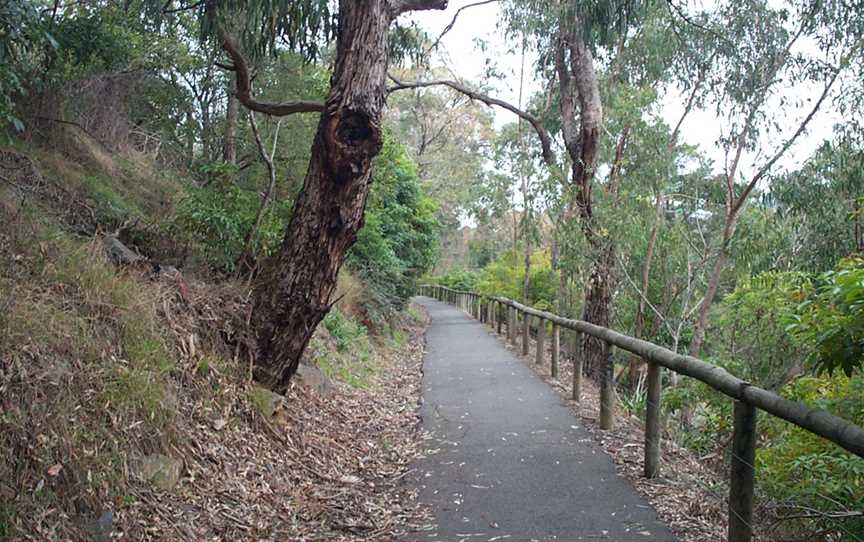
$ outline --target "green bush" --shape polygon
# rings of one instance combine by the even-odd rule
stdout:
[[[425,274],[434,262],[437,251],[440,226],[435,216],[436,206],[433,201],[422,193],[416,167],[404,147],[386,133],[383,149],[376,160],[373,183],[365,215],[365,225],[359,233],[357,242],[350,252],[347,262],[350,268],[374,290],[373,297],[379,298],[386,307],[401,309],[414,291],[417,279]]]
[[[234,271],[242,251],[246,237],[254,225],[256,215],[261,203],[260,195],[255,191],[243,189],[228,180],[220,179],[200,188],[191,188],[178,204],[173,228],[179,237],[187,240],[199,250],[213,267],[224,272]],[[252,254],[258,256],[270,256],[279,246],[290,214],[291,202],[272,202],[252,245]]]
[[[480,292],[489,295],[502,296],[521,301],[542,310],[547,310],[553,308],[558,286],[558,272],[551,267],[551,258],[549,252],[544,250],[534,251],[531,257],[530,280],[526,299],[523,293],[524,275],[524,256],[510,251],[504,254],[487,265],[480,273],[477,287]]]
[[[479,274],[475,272],[463,270],[454,270],[440,276],[432,278],[433,283],[453,289],[467,291],[472,291],[476,290],[479,283]]]
[[[831,373],[839,368],[848,376],[852,376],[853,371],[861,371],[864,360],[864,258],[858,257],[841,260],[836,269],[819,275],[814,281],[813,287],[806,290],[807,297],[799,306],[788,328],[813,348],[810,360],[816,370]]]
[[[764,441],[757,453],[758,484],[770,495],[776,499],[823,512],[836,512],[846,510],[864,510],[864,460],[807,431],[770,416],[763,416],[760,421]],[[827,410],[859,425],[864,424],[864,379],[860,374],[850,378],[837,373],[833,375],[807,376],[797,379],[783,390],[782,396]],[[857,539],[864,538],[864,518],[851,518],[843,521],[842,531]],[[836,523],[823,518],[820,527],[837,529]]]

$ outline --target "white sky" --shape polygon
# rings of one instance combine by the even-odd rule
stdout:
[[[512,44],[508,44],[497,28],[499,7],[494,3],[470,8],[461,13],[454,26],[442,40],[441,50],[444,63],[453,73],[453,77],[475,83],[484,79],[487,59],[491,57],[500,71],[506,75],[505,79],[495,84],[496,96],[515,105],[518,100],[519,74],[521,55],[519,51],[511,52]],[[724,154],[716,143],[722,128],[721,120],[711,111],[693,111],[682,126],[681,141],[699,146],[705,154],[714,160],[717,171],[723,168]],[[795,168],[805,159],[827,138],[831,137],[833,125],[840,120],[836,112],[824,109],[811,121],[810,128],[786,154],[778,165],[783,168]],[[411,17],[434,38],[439,35],[459,8],[477,0],[451,0],[447,10],[418,12]],[[674,126],[683,110],[683,99],[674,90],[663,97],[662,115],[669,126]],[[533,56],[526,59],[526,97],[542,89],[540,83],[533,80]],[[493,107],[496,126],[516,120],[512,113]],[[794,131],[804,114],[792,113],[780,123]],[[754,169],[754,154],[743,158],[741,172],[745,175]],[[773,154],[779,140],[775,139],[763,143],[764,152]],[[814,93],[814,89],[803,88],[791,90],[793,96],[807,96]],[[477,38],[488,41],[488,49],[482,52],[474,45]]]

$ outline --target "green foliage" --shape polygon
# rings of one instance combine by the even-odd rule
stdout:
[[[479,281],[479,274],[476,272],[461,270],[453,270],[443,275],[431,278],[431,281],[436,284],[457,290],[468,291],[475,291]]]
[[[417,279],[426,273],[431,266],[437,253],[438,236],[440,227],[435,217],[436,207],[433,201],[422,193],[416,167],[403,146],[399,144],[388,133],[381,152],[376,160],[373,182],[365,214],[365,224],[349,254],[347,264],[376,291],[386,304],[400,310],[414,290]]]
[[[483,294],[502,296],[522,301],[541,310],[547,310],[553,308],[558,286],[558,274],[552,267],[549,251],[541,250],[533,253],[531,257],[531,262],[529,288],[526,300],[523,294],[523,288],[525,275],[524,262],[524,256],[509,251],[486,266],[480,273],[477,290]]]
[[[250,190],[243,189],[229,179],[215,181],[204,187],[189,189],[186,196],[181,199],[177,206],[174,228],[180,238],[187,239],[197,247],[213,267],[224,272],[233,272],[242,251],[245,240],[253,226],[261,201],[260,195]],[[277,249],[290,216],[291,202],[271,203],[270,212],[266,213],[253,245],[253,253],[267,257]]]
[[[52,30],[57,42],[57,49],[54,57],[51,61],[51,77],[58,81],[67,81],[79,78],[87,74],[117,71],[127,68],[134,64],[143,64],[147,56],[147,47],[152,47],[154,36],[144,34],[123,10],[114,8],[108,8],[100,10],[83,11],[71,17],[60,18]]]
[[[785,234],[793,241],[789,251],[797,268],[815,271],[827,269],[854,251],[859,250],[861,223],[861,195],[864,191],[864,153],[860,139],[863,134],[846,131],[839,134],[836,142],[826,141],[800,169],[782,176],[773,183],[766,200],[777,208],[777,223],[785,219],[791,223],[791,231]],[[777,226],[765,230],[776,232]]]
[[[346,352],[351,346],[354,341],[367,337],[367,332],[366,328],[346,318],[339,310],[334,308],[324,317],[322,323],[336,343],[338,352]]]
[[[815,279],[806,299],[799,306],[788,328],[797,334],[814,349],[810,359],[817,371],[832,373],[839,368],[849,377],[856,371],[861,371],[864,363],[864,258],[850,258],[841,261],[834,270],[823,273]]]
[[[372,385],[379,368],[374,359],[372,347],[369,338],[367,328],[344,316],[339,310],[334,308],[327,315],[322,322],[330,337],[330,344],[335,344],[335,351],[317,335],[311,346],[317,365],[327,377],[337,379],[355,388],[367,388]]]
[[[760,419],[760,425],[765,434],[764,445],[760,445],[757,456],[758,484],[775,498],[822,512],[864,509],[864,460],[809,432],[775,418],[765,416]],[[797,379],[783,390],[782,396],[827,410],[859,425],[864,424],[864,379],[860,374],[849,378],[839,374],[828,376],[808,376]],[[843,521],[843,532],[858,539],[864,535],[864,519],[854,518]],[[818,520],[823,527],[836,529],[838,525],[823,518]]]
[[[778,389],[802,371],[805,353],[800,341],[793,336],[788,328],[788,320],[794,313],[802,298],[801,290],[809,284],[809,278],[806,274],[794,272],[768,272],[739,281],[734,291],[725,297],[717,308],[716,323],[710,344],[711,360],[722,365],[744,380],[769,389]]]
[[[25,80],[36,67],[36,52],[43,47],[50,49],[57,46],[40,13],[41,3],[30,0],[5,0],[0,7],[0,128],[10,123],[18,132],[24,128],[22,120],[15,115],[15,99],[26,93]]]

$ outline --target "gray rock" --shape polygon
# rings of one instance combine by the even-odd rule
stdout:
[[[297,371],[294,377],[298,383],[317,392],[319,395],[326,396],[330,395],[334,390],[334,386],[330,379],[325,376],[319,368],[300,363],[298,367]]]
[[[158,488],[166,491],[170,491],[174,489],[181,478],[183,467],[182,461],[162,454],[154,454],[140,458],[135,466],[135,471],[139,477],[149,482]]]
[[[92,532],[94,542],[110,542],[113,529],[113,512],[109,510],[102,513],[96,520],[91,523],[91,534]]]
[[[252,405],[262,416],[266,420],[270,420],[276,417],[277,413],[283,408],[285,397],[261,386],[253,386],[250,391],[250,400]]]
[[[109,234],[104,237],[103,242],[110,258],[118,264],[127,265],[136,264],[147,259],[129,248],[124,244],[114,235]]]

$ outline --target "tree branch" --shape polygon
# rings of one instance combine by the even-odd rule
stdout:
[[[261,138],[253,110],[249,111],[248,116],[253,135],[259,154],[267,169],[269,182],[262,196],[252,228],[248,231],[244,240],[243,249],[239,258],[237,270],[239,274],[242,264],[249,264],[252,256],[252,244],[256,237],[260,228],[276,183],[276,171],[274,162],[282,119],[277,122],[274,132],[271,151],[269,156]],[[251,274],[255,266],[249,265]]]
[[[469,8],[483,5],[499,1],[497,0],[484,0],[469,4],[468,4],[459,8],[454,15],[451,21],[444,29],[431,46],[427,49],[427,53],[435,49],[439,44],[441,40],[454,26],[461,12]]]
[[[169,8],[172,2],[170,0],[162,7],[162,14],[171,14],[186,11],[197,9],[205,4],[207,0],[200,0],[192,4],[188,5],[181,5],[176,8]]]
[[[745,201],[758,182],[767,174],[774,165],[794,143],[797,139],[806,129],[810,122],[819,110],[849,59],[860,48],[864,42],[859,42],[853,49],[847,57],[842,60],[840,64],[835,70],[831,78],[826,84],[816,103],[799,125],[795,133],[787,139],[770,160],[762,166],[750,181],[733,206],[733,212],[737,212],[743,205]]]
[[[448,0],[391,0],[390,5],[390,10],[394,17],[409,11],[432,10],[442,10],[447,8]]]
[[[465,95],[471,99],[479,101],[489,106],[498,106],[515,114],[532,125],[540,140],[542,149],[542,155],[545,162],[554,169],[555,164],[551,138],[539,118],[505,101],[491,97],[469,88],[455,81],[443,80],[403,82],[390,75],[389,77],[396,85],[387,88],[388,94],[399,90],[422,88],[437,86],[445,86]]]
[[[314,112],[323,112],[324,104],[320,102],[306,101],[285,102],[281,103],[263,102],[256,100],[252,95],[251,80],[248,66],[236,43],[225,33],[222,38],[222,47],[231,58],[236,76],[236,97],[248,109],[273,116],[285,116],[297,113]]]

